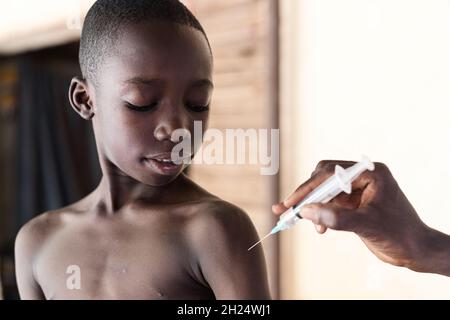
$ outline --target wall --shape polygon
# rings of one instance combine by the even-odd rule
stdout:
[[[285,195],[309,176],[320,159],[359,159],[362,153],[374,160],[388,164],[403,190],[426,223],[450,234],[450,203],[442,200],[447,197],[450,174],[450,149],[448,145],[450,110],[450,6],[447,0],[282,0],[282,115],[282,132],[284,144],[281,194]],[[311,225],[307,222],[282,236],[282,269],[281,289],[283,298],[380,298],[384,299],[399,298],[411,299],[448,298],[450,279],[441,276],[422,274],[384,264],[376,259],[355,235],[348,233],[328,232],[322,236],[316,234]]]
[[[41,49],[48,47],[69,43],[79,39],[82,23],[82,18],[95,0],[43,0],[39,1],[23,0],[17,0],[13,1],[5,0],[0,0],[0,54],[9,55],[26,51]]]
[[[4,59],[0,61],[0,251],[6,251],[15,236],[14,232],[16,224],[12,216],[16,209],[16,195],[14,192],[16,186],[17,174],[14,165],[17,161],[17,158],[15,142],[17,138],[17,111],[18,71],[15,64],[11,61]]]

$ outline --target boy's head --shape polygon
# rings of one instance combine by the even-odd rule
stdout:
[[[98,0],[89,11],[84,22],[80,45],[80,64],[84,78],[73,78],[69,93],[69,98],[74,109],[85,119],[92,119],[103,171],[115,174],[124,174],[149,185],[163,185],[173,180],[183,170],[183,166],[166,163],[173,147],[178,141],[171,141],[171,135],[175,129],[186,129],[193,133],[194,121],[203,121],[205,129],[212,92],[212,56],[208,40],[200,24],[184,5],[177,0]]]

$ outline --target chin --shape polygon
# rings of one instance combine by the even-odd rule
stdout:
[[[155,187],[164,186],[169,184],[175,180],[182,174],[184,169],[186,168],[186,164],[181,164],[177,166],[165,164],[163,165],[156,163],[144,161],[140,161],[138,165],[131,168],[130,166],[128,171],[122,170],[123,173],[133,179],[142,183],[146,185]]]
[[[177,174],[172,176],[163,176],[161,175],[149,177],[148,176],[141,180],[140,181],[145,184],[151,186],[157,187],[161,187],[169,184],[178,178],[181,173],[181,172]]]
[[[143,162],[145,163],[141,163],[141,169],[139,175],[142,178],[138,180],[147,185],[152,186],[163,186],[168,184],[177,179],[182,173],[186,166],[182,164],[178,166],[174,167],[166,168],[161,168],[157,163],[156,167],[154,163]]]

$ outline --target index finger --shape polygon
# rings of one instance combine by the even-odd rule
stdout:
[[[343,161],[326,161],[324,165],[316,171],[317,173],[313,174],[313,176],[302,184],[283,201],[284,206],[288,208],[296,204],[302,200],[317,187],[323,182],[335,173],[334,169],[337,164],[345,168],[351,166],[355,162]],[[365,171],[357,178],[352,182],[352,190],[359,189],[363,190],[371,183],[373,183],[374,177],[374,173],[372,172]]]
[[[319,172],[306,181],[302,184],[283,201],[285,207],[289,208],[296,204],[304,198],[329,177],[335,173],[333,172]]]

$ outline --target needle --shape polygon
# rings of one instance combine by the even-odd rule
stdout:
[[[264,240],[265,239],[273,233],[270,233],[268,234],[256,243],[249,248],[248,251],[249,251]]]

